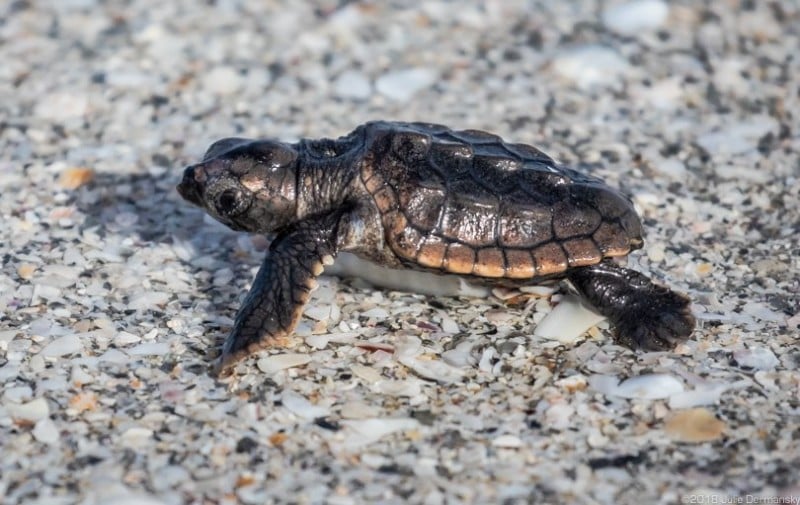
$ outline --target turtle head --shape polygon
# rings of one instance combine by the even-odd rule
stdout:
[[[296,197],[297,151],[292,145],[270,140],[252,140],[237,138],[226,138],[218,141],[211,145],[201,162],[186,168],[177,190],[185,200],[203,208],[213,217],[234,230],[264,233],[270,233],[291,223],[296,219],[297,203]]]

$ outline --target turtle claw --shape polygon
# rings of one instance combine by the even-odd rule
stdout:
[[[227,377],[231,374],[230,369],[226,364],[222,356],[221,356],[212,361],[212,367],[211,374],[216,377],[221,378]]]
[[[607,262],[577,270],[569,279],[578,290],[601,314],[609,318],[615,329],[616,338],[618,342],[631,348],[652,351],[663,351],[670,350],[690,336],[695,326],[695,319],[690,310],[690,301],[686,296],[654,283],[644,275]]]
[[[691,334],[695,321],[690,312],[664,314],[642,313],[632,309],[630,316],[614,322],[618,340],[631,348],[649,351],[665,351],[673,349],[677,344],[687,339]]]
[[[212,362],[212,375],[222,379],[230,376],[233,374],[233,367],[240,360],[236,359],[232,359],[231,355],[222,354]]]

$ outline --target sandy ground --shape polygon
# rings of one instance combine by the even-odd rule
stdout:
[[[399,2],[194,2],[65,0],[57,2],[8,1],[0,5],[0,473],[0,502],[41,504],[372,503],[741,503],[796,503],[800,498],[800,352],[798,348],[800,259],[800,99],[800,5],[796,2],[467,2],[426,2],[412,9]],[[646,249],[631,256],[631,265],[691,296],[699,326],[693,338],[670,353],[641,353],[615,345],[605,321],[584,334],[555,340],[532,335],[537,323],[571,299],[561,291],[457,298],[375,290],[356,279],[323,278],[287,348],[270,350],[240,365],[235,380],[219,382],[208,369],[264,254],[264,239],[231,232],[182,201],[174,190],[184,165],[196,161],[212,141],[222,137],[336,137],[371,119],[421,120],[492,131],[512,141],[532,143],[562,161],[603,178],[631,196],[646,223]]]

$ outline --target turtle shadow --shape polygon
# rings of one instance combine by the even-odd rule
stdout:
[[[155,242],[172,244],[176,236],[187,235],[194,228],[198,227],[200,219],[180,202],[180,198],[175,189],[178,179],[175,174],[167,172],[157,175],[144,173],[124,174],[101,172],[95,174],[91,182],[77,190],[76,207],[84,213],[85,219],[80,227],[81,232],[93,231],[102,237],[111,234],[125,235],[137,242]]]
[[[164,328],[173,311],[167,306],[178,302],[181,311],[207,312],[201,323],[205,327],[199,343],[197,339],[187,339],[187,351],[194,358],[188,368],[195,373],[211,373],[213,360],[227,333],[230,319],[233,315],[229,306],[238,305],[238,301],[228,285],[215,285],[213,275],[207,265],[230,265],[230,269],[250,269],[248,264],[235,264],[229,259],[235,248],[235,240],[229,240],[232,233],[221,227],[210,227],[204,220],[205,213],[182,199],[175,189],[182,172],[173,169],[149,173],[123,173],[97,172],[89,184],[75,190],[73,203],[86,217],[79,227],[80,233],[94,235],[105,241],[125,244],[120,253],[126,263],[137,252],[143,249],[156,251],[164,246],[174,249],[174,259],[192,278],[196,296],[187,296],[183,293],[174,294],[166,304],[135,313],[131,308],[116,314],[112,310],[108,317],[115,318],[118,331],[137,322],[146,322],[157,328]],[[178,362],[167,354],[161,368],[170,371]],[[157,289],[169,292],[169,282]],[[127,294],[112,298],[127,302]],[[142,275],[140,270],[132,269],[129,275]],[[115,286],[109,286],[112,294]]]

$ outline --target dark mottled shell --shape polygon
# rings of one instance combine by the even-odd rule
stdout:
[[[529,279],[560,276],[569,268],[595,264],[607,257],[623,256],[641,245],[641,223],[629,200],[599,180],[559,166],[548,156],[532,146],[507,143],[495,135],[475,130],[455,131],[435,124],[374,122],[362,127],[366,151],[361,167],[361,180],[381,213],[387,242],[396,255],[405,262],[445,272],[496,278]]]

